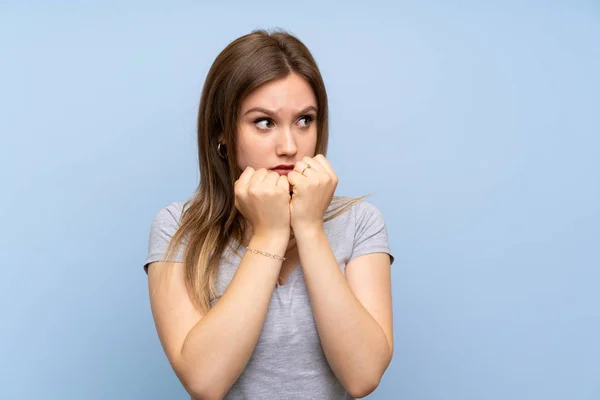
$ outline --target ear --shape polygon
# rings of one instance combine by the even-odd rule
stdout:
[[[218,142],[221,143],[226,144],[223,142],[224,138],[224,134],[222,133],[220,133],[218,137]]]

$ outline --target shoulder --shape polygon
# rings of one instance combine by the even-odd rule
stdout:
[[[382,216],[382,213],[378,207],[372,203],[367,201],[363,199],[359,201],[353,206],[356,217],[360,218],[365,216],[380,215]]]
[[[390,257],[390,266],[395,261],[390,247],[386,223],[383,215],[379,208],[372,203],[362,200],[354,206],[355,219],[353,224],[354,232],[354,238],[353,249],[351,259],[365,254],[376,253],[387,253]]]
[[[362,199],[355,202],[344,212],[331,220],[331,223],[338,225],[342,225],[346,227],[352,226],[356,227],[359,224],[370,221],[377,221],[384,222],[383,214],[377,206],[370,202]],[[338,206],[352,199],[348,198],[338,198],[330,206],[330,211],[336,210]]]
[[[163,222],[174,222],[179,224],[180,219],[183,212],[184,204],[183,202],[174,202],[160,209],[155,216],[154,221]]]
[[[362,200],[353,206],[355,234],[360,234],[364,232],[373,232],[381,230],[386,230],[386,223],[383,214],[375,204],[364,200]]]
[[[383,214],[377,206],[370,202],[363,199],[360,199],[352,204],[343,212],[327,221],[327,227],[331,232],[335,232],[339,235],[352,236],[356,238],[373,233],[386,230],[386,223]],[[348,197],[343,199],[336,199],[337,204],[331,207],[331,211],[337,210],[340,205],[352,200]],[[333,212],[329,215],[334,215],[337,213]]]
[[[158,210],[152,222],[149,234],[148,251],[146,259],[144,263],[144,268],[147,272],[147,265],[152,262],[161,261],[171,239],[180,227],[180,220],[184,207],[184,203],[180,202],[174,202]],[[176,261],[182,261],[182,254],[180,251],[176,256]]]
[[[155,243],[160,242],[167,242],[175,233],[179,228],[182,214],[184,209],[185,203],[179,202],[174,202],[160,209],[156,214],[152,222],[150,230],[150,241]]]

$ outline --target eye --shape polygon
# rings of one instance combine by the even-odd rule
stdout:
[[[302,128],[305,128],[309,126],[314,119],[314,117],[310,115],[303,115],[305,116],[301,116],[298,121],[304,121],[301,125]]]
[[[257,119],[253,122],[257,127],[257,128],[261,130],[266,130],[270,128],[269,124],[272,124],[272,120],[268,118],[263,118],[265,117]]]

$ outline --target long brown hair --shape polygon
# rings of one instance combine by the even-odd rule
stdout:
[[[184,261],[185,281],[189,296],[195,307],[202,312],[208,312],[211,300],[217,297],[215,285],[220,257],[233,238],[241,244],[247,229],[244,219],[235,206],[234,183],[241,174],[237,164],[236,143],[236,129],[241,103],[249,93],[268,82],[282,78],[294,72],[302,76],[311,86],[317,99],[317,133],[316,154],[326,155],[328,140],[328,105],[326,89],[318,67],[307,47],[298,39],[289,33],[280,30],[274,31],[256,30],[233,41],[217,56],[208,73],[202,92],[199,106],[197,132],[200,181],[195,194],[184,205],[179,228],[171,239],[164,257],[164,262],[180,246],[185,243]],[[324,222],[334,218],[365,197],[349,198],[334,196]],[[222,158],[217,151],[220,135],[227,147],[227,157]]]

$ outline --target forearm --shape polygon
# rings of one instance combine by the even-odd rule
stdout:
[[[244,369],[253,351],[261,331],[269,304],[280,270],[282,261],[247,251],[227,289],[214,306],[188,333],[181,350],[181,360],[188,374],[189,385],[193,391],[210,398],[220,398],[226,393]],[[250,242],[251,247],[275,254],[283,255],[287,246],[288,238],[283,235],[253,237]]]
[[[313,227],[295,232],[300,258],[316,324],[323,349],[331,368],[344,387],[356,397],[361,397],[367,394],[377,386],[391,359],[391,351],[382,328],[361,304],[351,290],[344,275],[340,269],[322,227],[312,228]]]

